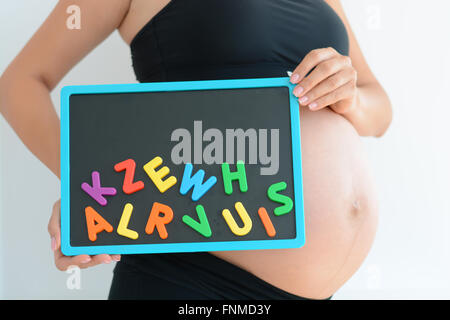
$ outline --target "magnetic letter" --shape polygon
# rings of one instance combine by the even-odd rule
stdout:
[[[233,191],[232,180],[238,180],[241,193],[242,192],[247,192],[248,188],[247,182],[244,162],[242,160],[238,160],[236,166],[238,171],[234,172],[230,172],[229,163],[222,163],[222,172],[225,192],[227,195],[231,195]]]
[[[133,209],[133,207],[130,203],[126,203],[128,204],[125,204],[123,212],[117,229],[117,233],[122,236],[135,240],[139,237],[138,233],[135,231],[128,229],[128,225],[130,220]]]
[[[278,183],[272,184],[268,189],[267,194],[270,200],[283,204],[283,206],[278,207],[274,210],[274,214],[277,216],[283,215],[288,213],[292,210],[293,206],[293,202],[291,198],[285,195],[280,194],[277,192],[285,190],[287,186],[286,182],[280,182]]]
[[[180,194],[185,195],[192,187],[193,189],[191,200],[197,201],[217,182],[217,178],[214,176],[212,176],[207,180],[203,183],[203,181],[205,174],[204,170],[198,170],[196,174],[192,177],[193,165],[190,163],[186,163],[183,177],[180,188]]]
[[[114,166],[114,170],[117,172],[121,172],[121,171],[125,170],[125,175],[123,185],[123,192],[126,194],[131,194],[138,191],[143,189],[145,184],[141,181],[139,181],[133,182],[135,173],[136,165],[135,161],[132,159],[128,159],[119,163],[118,163]]]
[[[266,232],[269,235],[267,236],[273,237],[276,235],[276,231],[266,210],[264,207],[260,207],[258,211],[258,214],[265,228]]]
[[[95,211],[92,207],[89,206],[85,208],[85,211],[86,221],[87,227],[89,240],[93,242],[97,240],[97,234],[103,231],[112,232],[113,228],[100,214]]]
[[[197,205],[196,208],[197,215],[199,219],[199,222],[187,215],[182,216],[182,221],[190,227],[202,235],[207,238],[211,237],[212,233],[204,208],[202,205]]]
[[[173,218],[173,211],[169,206],[156,202],[155,201],[151,210],[147,224],[145,230],[146,234],[152,234],[156,226],[158,232],[161,239],[167,239],[168,235],[165,225],[171,222]]]
[[[252,227],[252,221],[246,210],[241,202],[236,202],[235,204],[235,208],[239,215],[244,225],[243,227],[239,227],[228,209],[223,209],[222,214],[231,231],[236,235],[239,236],[243,236],[249,233]]]
[[[116,189],[112,187],[101,187],[100,179],[100,175],[98,171],[93,171],[91,175],[92,179],[92,188],[88,183],[84,182],[82,183],[81,188],[89,195],[101,205],[104,206],[108,205],[107,204],[107,200],[102,196],[105,195],[109,195],[113,196],[117,193]]]
[[[160,192],[163,193],[175,184],[176,184],[177,180],[175,176],[171,176],[164,181],[161,179],[168,175],[170,171],[167,166],[162,167],[159,171],[155,171],[156,168],[161,165],[163,161],[161,157],[156,157],[150,161],[146,164],[145,164],[143,168]]]

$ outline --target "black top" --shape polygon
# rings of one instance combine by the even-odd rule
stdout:
[[[205,80],[241,78],[275,77],[286,76],[286,70],[293,70],[308,52],[317,48],[333,47],[342,54],[348,55],[348,38],[344,25],[332,8],[322,0],[172,0],[141,29],[130,44],[134,70],[139,82]]]
[[[316,48],[333,47],[342,54],[348,55],[349,47],[345,26],[333,10],[322,0],[173,0],[141,29],[130,44],[134,71],[139,82],[205,80],[270,77],[284,77],[287,70],[294,70],[306,54]],[[292,299],[299,298],[270,285],[243,270],[207,253],[125,255],[117,266],[110,297],[127,297],[127,291],[141,289],[137,295],[151,297],[161,295],[163,283],[153,280],[148,282],[160,287],[152,288],[144,280],[151,276],[166,282],[165,297],[193,297],[195,292],[201,292],[204,298],[250,299]],[[137,272],[143,275],[136,278],[136,286],[131,289],[131,280],[124,277]],[[153,292],[153,296],[141,292],[145,289]]]

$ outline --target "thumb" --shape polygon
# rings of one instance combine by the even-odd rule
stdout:
[[[54,204],[52,212],[48,225],[48,231],[50,235],[51,239],[51,247],[52,251],[53,251],[57,250],[60,246],[60,200],[59,200]]]

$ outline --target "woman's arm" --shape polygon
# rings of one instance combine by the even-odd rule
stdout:
[[[295,93],[299,98],[300,104],[307,106],[314,111],[328,106],[351,122],[361,136],[373,136],[380,137],[385,133],[392,120],[392,110],[388,96],[371,71],[363,55],[349,24],[339,0],[325,0],[336,12],[342,20],[348,32],[350,49],[348,57],[342,56],[331,48],[321,48],[313,51],[305,57],[293,73],[290,80],[297,85]],[[306,77],[311,70],[314,70]]]
[[[357,85],[358,91],[355,108],[350,112],[344,115],[355,127],[360,134],[366,136],[375,136],[379,137],[383,135],[391,123],[392,117],[392,110],[389,98],[382,87],[373,74],[364,57],[354,34],[346,17],[342,6],[339,0],[325,0],[332,7],[342,20],[349,35],[350,49],[349,55],[353,65],[357,71]]]
[[[129,0],[61,0],[56,6],[50,15],[17,56],[11,63],[0,78],[0,111],[30,151],[38,157],[58,178],[60,174],[59,151],[59,120],[49,94],[68,71],[118,27],[128,10]],[[70,15],[66,10],[71,5],[78,5],[81,11],[81,29],[67,29],[66,22]]]
[[[50,97],[50,93],[69,70],[119,26],[128,10],[129,0],[61,0],[43,24],[8,67],[0,79],[0,111],[24,143],[58,178],[60,173],[59,152],[59,121]],[[54,252],[55,265],[61,270],[65,270],[72,265],[77,265],[84,268],[120,259],[120,255],[111,255],[103,254],[94,256],[82,255],[70,257],[63,256],[60,247],[60,204],[58,200],[54,205],[48,227],[51,238],[51,247]],[[69,15],[66,11],[70,5],[78,5],[81,11],[81,29],[70,30],[66,26],[66,21]]]

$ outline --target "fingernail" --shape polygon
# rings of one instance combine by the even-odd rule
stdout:
[[[314,102],[310,104],[309,107],[311,110],[315,109],[317,106],[317,104],[318,103]]]
[[[303,87],[298,86],[298,87],[295,88],[293,92],[295,96],[299,96],[304,90]]]
[[[294,83],[300,79],[298,78],[300,78],[298,74],[293,74],[291,77],[290,81],[292,82],[290,83]]]
[[[89,257],[83,260],[82,261],[83,264],[87,263],[91,261],[91,258]]]
[[[111,262],[111,258],[107,257],[109,258],[106,258],[103,262],[103,263],[108,264]]]
[[[308,101],[308,97],[306,96],[303,97],[299,99],[300,104],[304,104],[303,105]]]
[[[56,250],[56,241],[55,237],[51,237],[51,250],[54,251]]]
[[[114,257],[113,260],[117,262],[120,261],[121,257],[120,256],[118,257]]]

